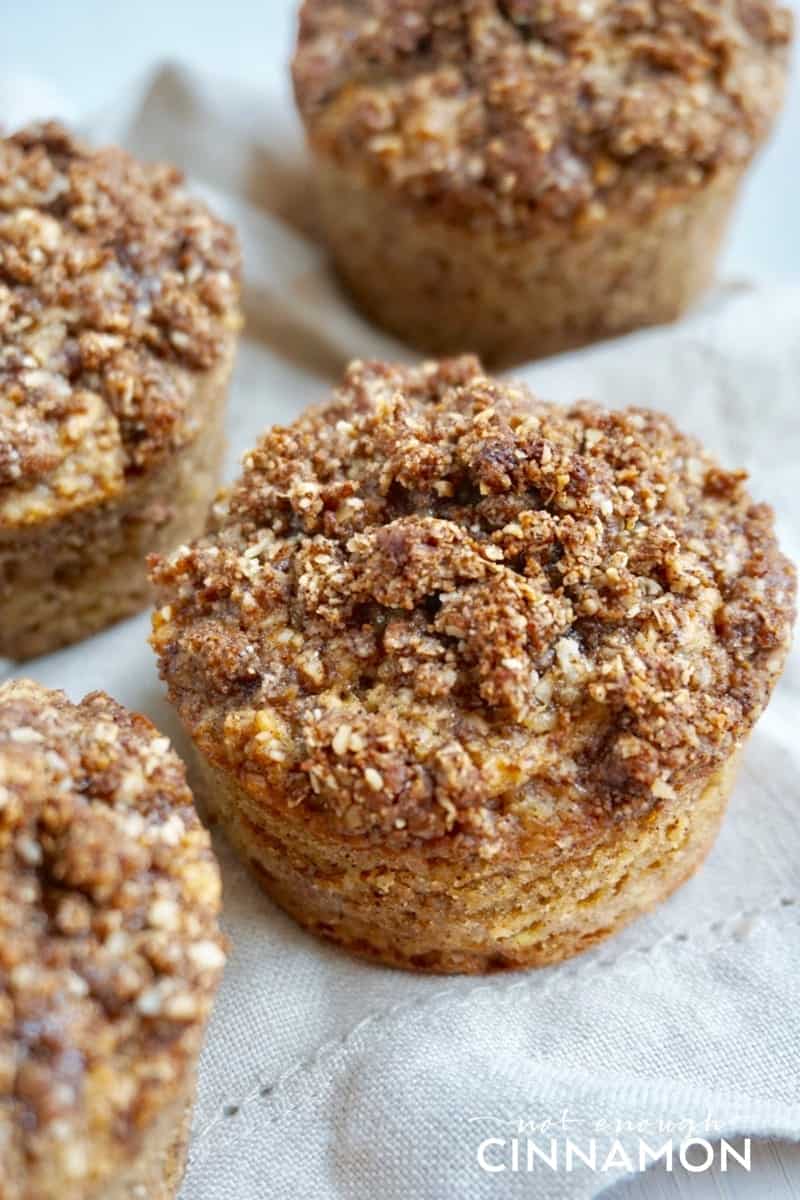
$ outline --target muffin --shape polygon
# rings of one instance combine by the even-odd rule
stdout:
[[[0,141],[0,656],[22,659],[68,644],[142,608],[149,599],[145,558],[148,551],[168,550],[201,530],[217,485],[224,443],[222,425],[239,320],[239,254],[234,232],[184,193],[180,175],[171,167],[141,165],[119,149],[91,151],[57,125],[48,123]]]
[[[162,1200],[173,1197],[181,1177],[197,1056],[225,957],[217,924],[221,882],[208,837],[194,811],[182,764],[150,723],[97,692],[75,706],[63,695],[24,680],[0,686],[0,1193],[4,1200]]]
[[[666,417],[646,410],[611,412],[584,402],[568,409],[537,401],[525,388],[492,381],[472,357],[412,369],[354,362],[332,401],[269,433],[245,459],[242,476],[217,505],[208,535],[152,566],[160,603],[152,638],[172,700],[199,751],[209,802],[268,892],[302,924],[360,954],[392,965],[443,972],[470,972],[555,962],[590,946],[669,895],[698,867],[714,840],[731,789],[739,754],[785,662],[793,616],[795,573],[776,545],[771,509],[749,499],[742,471],[726,471]]]
[[[556,352],[638,327],[673,320],[712,281],[718,249],[743,174],[778,112],[784,88],[792,24],[788,10],[771,0],[480,0],[304,0],[294,67],[295,90],[317,173],[321,230],[343,283],[366,314],[397,336],[432,354],[476,351],[490,364],[504,364]]]

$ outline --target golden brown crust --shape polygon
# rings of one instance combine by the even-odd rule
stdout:
[[[90,150],[55,123],[30,128],[0,141],[0,525],[17,526],[46,521],[117,495],[131,478],[143,474],[197,435],[198,419],[193,409],[193,379],[214,368],[229,351],[232,330],[238,327],[239,253],[234,232],[184,193],[180,173],[167,166],[143,166],[119,149]]]
[[[440,854],[433,843],[417,843],[400,850],[378,844],[359,846],[318,836],[304,825],[253,801],[230,774],[202,763],[205,800],[267,893],[304,927],[362,957],[404,969],[445,973],[479,973],[552,964],[584,951],[664,900],[697,869],[712,845],[725,810],[737,763],[733,758],[702,787],[623,823],[610,825],[584,847],[565,838],[549,847],[521,845],[518,856],[487,860]]]
[[[294,67],[296,94],[314,149],[400,195],[427,215],[462,225],[486,225],[513,232],[549,221],[598,222],[609,207],[622,203],[633,212],[650,208],[661,191],[697,187],[722,166],[747,163],[768,129],[781,102],[792,26],[791,13],[773,0],[560,0],[546,4],[518,0],[304,0]]]
[[[85,1200],[134,1160],[160,1116],[175,1103],[185,1106],[202,1035],[225,958],[217,924],[221,882],[207,835],[195,813],[182,764],[150,723],[97,692],[74,706],[62,695],[26,681],[15,681],[0,687],[0,1194],[6,1200]]]
[[[162,606],[155,618],[153,641],[173,701],[201,750],[216,767],[234,774],[255,808],[274,809],[320,838],[397,850],[423,843],[468,860],[591,845],[606,828],[698,790],[735,753],[760,713],[785,660],[793,616],[795,573],[776,545],[770,509],[749,499],[741,472],[727,472],[665,417],[643,410],[611,412],[583,403],[566,410],[538,402],[525,389],[487,379],[474,358],[410,368],[354,363],[331,403],[269,433],[245,460],[243,475],[219,506],[210,534],[152,567]]]
[[[184,1093],[164,1111],[148,1132],[141,1151],[128,1168],[115,1175],[113,1183],[104,1183],[98,1193],[94,1192],[86,1200],[173,1200],[178,1193],[184,1173],[190,1140],[195,1089],[195,1079],[189,1079]],[[60,1194],[56,1193],[51,1200],[60,1200]]]

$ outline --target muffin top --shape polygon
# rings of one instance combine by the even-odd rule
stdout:
[[[239,253],[234,232],[184,193],[180,174],[168,166],[143,166],[120,149],[90,150],[52,122],[0,140],[0,528],[48,520],[117,494],[131,476],[139,475],[194,435],[198,422],[191,408],[194,374],[213,368],[225,355],[238,322]]]
[[[179,1096],[196,1053],[225,959],[217,923],[221,883],[208,838],[194,811],[182,764],[150,723],[97,692],[74,706],[65,696],[24,680],[0,686],[0,1192],[9,1200],[76,1200],[90,1194],[137,1149],[139,1139],[159,1113]]]
[[[314,146],[344,166],[357,168],[368,180],[398,190],[426,212],[449,221],[517,230],[551,221],[596,224],[621,204],[634,213],[679,190],[696,187],[726,164],[746,163],[767,130],[781,100],[793,20],[785,6],[766,0],[304,0],[294,67],[296,95]]]
[[[218,506],[210,533],[152,568],[162,606],[155,616],[153,640],[172,699],[201,749],[257,799],[340,836],[383,839],[398,847],[422,840],[462,838],[488,856],[539,837],[567,846],[600,822],[640,813],[705,780],[735,750],[758,716],[785,659],[793,616],[794,570],[776,547],[771,509],[750,501],[742,472],[726,471],[664,416],[643,410],[612,412],[585,403],[566,409],[537,401],[526,389],[488,379],[473,357],[413,369],[355,362],[331,402],[268,434],[244,461],[243,475]]]

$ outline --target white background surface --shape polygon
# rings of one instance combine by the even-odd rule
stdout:
[[[182,60],[256,85],[281,83],[290,51],[294,8],[293,0],[227,0],[223,3],[141,0],[133,4],[117,4],[112,0],[83,0],[68,4],[61,0],[0,0],[3,33],[0,45],[0,81],[27,75],[50,81],[54,90],[54,110],[73,118],[99,110],[160,59]],[[800,273],[800,170],[797,159],[800,142],[800,80],[794,81],[780,129],[750,179],[728,243],[724,267],[727,275],[798,279]],[[613,1193],[622,1200],[677,1200],[681,1197],[709,1198],[727,1196],[743,1200],[786,1200],[800,1196],[800,1148],[768,1145],[755,1149],[753,1174],[738,1172],[727,1177],[655,1172]],[[0,125],[10,116],[3,106],[4,89],[0,82]]]

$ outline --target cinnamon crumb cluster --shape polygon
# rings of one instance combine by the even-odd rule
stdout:
[[[50,1193],[44,1182],[58,1177],[65,1200],[91,1193],[138,1143],[150,1125],[186,1085],[225,959],[216,919],[220,903],[220,880],[207,835],[195,813],[181,763],[152,725],[98,692],[74,706],[61,694],[21,680],[0,687],[0,1097],[0,1181],[25,1181],[22,1190],[9,1193],[24,1200]]]
[[[212,532],[152,567],[161,602],[152,637],[172,699],[204,754],[237,777],[256,802],[303,808],[305,820],[348,834],[394,839],[472,836],[489,852],[512,839],[521,822],[554,820],[577,827],[652,806],[707,776],[733,753],[765,704],[788,650],[795,589],[793,568],[777,549],[771,510],[748,497],[741,472],[727,472],[664,416],[643,410],[612,412],[584,403],[567,410],[537,401],[523,388],[491,380],[470,357],[413,369],[356,362],[330,403],[268,433],[245,460],[242,476],[218,507]]]
[[[179,173],[167,166],[143,166],[118,148],[91,151],[54,122],[0,140],[0,525],[42,521],[117,493],[131,476],[139,474],[193,436],[196,422],[191,411],[191,374],[214,367],[238,323],[239,253],[234,232],[185,193]]]
[[[720,167],[749,160],[781,103],[793,23],[789,9],[771,0],[551,0],[369,0],[305,0],[293,73],[297,98],[314,146],[447,220],[492,223],[509,230],[550,219],[597,222],[619,203],[646,210],[665,189],[699,186]]]

